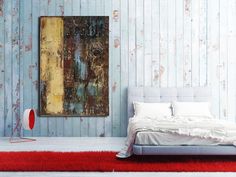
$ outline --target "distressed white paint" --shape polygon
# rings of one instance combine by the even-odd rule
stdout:
[[[88,0],[5,0],[1,6],[3,10],[0,14],[0,111],[0,136],[9,136],[17,118],[22,115],[24,108],[31,107],[37,109],[38,105],[37,85],[38,73],[38,17],[45,15],[105,15],[110,17],[109,60],[109,77],[110,91],[109,96],[110,116],[103,118],[41,118],[37,117],[35,130],[33,132],[23,131],[26,136],[125,136],[127,124],[126,103],[128,86],[184,87],[199,86],[212,86],[214,114],[220,118],[236,122],[236,7],[236,0],[119,0]]]

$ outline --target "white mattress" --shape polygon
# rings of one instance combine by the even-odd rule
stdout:
[[[169,133],[157,132],[151,132],[145,131],[143,132],[138,132],[135,139],[135,144],[140,145],[219,145],[219,142],[215,141],[212,139],[203,139],[203,138],[187,136]]]

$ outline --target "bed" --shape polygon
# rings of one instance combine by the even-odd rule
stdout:
[[[175,145],[158,145],[157,143],[149,144],[151,142],[144,142],[139,139],[151,139],[150,137],[154,132],[137,132],[134,143],[132,145],[132,154],[139,155],[236,155],[236,149],[235,145],[231,144],[223,144],[225,145],[214,144],[214,141],[210,142],[205,142],[198,139],[192,140],[193,142],[196,141],[198,145],[194,145],[192,142],[193,145],[184,145],[176,143]],[[165,88],[143,87],[132,87],[128,89],[128,98],[127,109],[129,118],[134,116],[133,101],[152,103],[155,102],[189,101],[194,102],[201,102],[206,101],[211,102],[211,89],[206,87],[184,88]],[[180,139],[177,136],[172,139]],[[162,142],[164,139],[162,135]],[[156,135],[153,137],[157,137]]]

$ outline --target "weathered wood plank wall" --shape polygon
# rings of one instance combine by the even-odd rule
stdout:
[[[125,136],[127,123],[126,112],[127,86],[135,86],[178,87],[209,86],[213,87],[213,106],[214,114],[222,119],[227,119],[236,123],[236,18],[236,0],[115,0],[0,0],[0,136],[9,136],[18,119],[22,116],[24,108],[38,108],[38,31],[38,16],[72,16],[106,15],[110,17],[110,48],[109,52],[110,116],[103,118],[86,118],[82,117],[72,118],[63,117],[45,118],[37,118],[35,129],[31,132],[27,131],[22,132],[27,136]]]

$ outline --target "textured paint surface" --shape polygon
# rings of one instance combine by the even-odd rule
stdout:
[[[63,29],[64,24],[62,18],[54,17],[49,18],[43,17],[40,20],[40,78],[40,84],[41,90],[40,88],[41,103],[41,115],[54,114],[62,114],[63,112],[64,85],[64,78],[63,76],[64,70],[63,71],[64,61],[62,53],[63,49],[63,39],[64,27]]]
[[[136,86],[175,87],[212,86],[213,100],[213,111],[218,118],[236,122],[236,34],[236,0],[114,0],[4,0],[0,0],[0,136],[9,136],[16,120],[22,116],[24,109],[31,108],[38,109],[38,90],[37,85],[38,81],[39,43],[39,16],[86,16],[109,16],[109,110],[110,114],[106,117],[75,117],[71,118],[65,117],[36,118],[36,123],[33,132],[24,131],[24,135],[29,136],[125,136],[127,129],[127,86]]]
[[[109,18],[105,17],[41,17],[40,20],[40,98],[40,115],[57,116],[55,115],[76,116],[107,116],[109,111],[108,92],[108,30]]]

